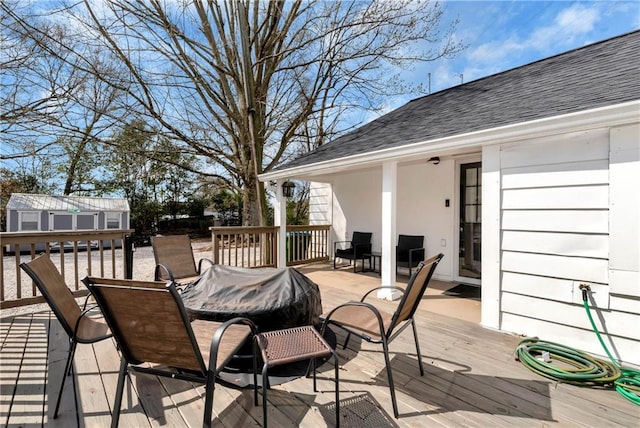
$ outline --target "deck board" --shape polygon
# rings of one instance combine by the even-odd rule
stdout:
[[[411,329],[406,330],[391,343],[390,351],[400,417],[394,420],[381,347],[352,338],[347,349],[342,349],[344,334],[335,330],[340,366],[341,426],[417,427],[421,426],[450,427],[455,426],[476,427],[573,426],[596,427],[637,426],[639,409],[612,390],[586,389],[554,382],[536,375],[515,360],[513,352],[520,337],[485,329],[465,317],[447,316],[453,312],[444,308],[444,297],[426,296],[416,319],[426,375],[420,377]],[[53,421],[52,416],[68,350],[68,338],[50,311],[0,319],[1,366],[0,375],[0,422],[2,426],[104,427],[110,424],[119,366],[118,352],[112,339],[89,345],[78,345],[73,374],[67,379],[59,417]],[[205,387],[183,381],[134,373],[126,383],[119,426],[159,426],[196,427],[202,424]],[[313,391],[311,378],[300,378],[272,387],[268,393],[269,426],[311,428],[334,425],[335,405],[332,361],[318,368],[318,392]],[[252,389],[240,390],[217,384],[214,397],[214,427],[262,427],[262,405],[254,406]],[[380,280],[377,276],[312,267],[304,272],[320,285],[324,310],[348,300],[356,299]],[[377,302],[391,311],[395,302]]]

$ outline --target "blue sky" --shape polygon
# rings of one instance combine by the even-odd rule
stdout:
[[[424,82],[426,88],[429,73],[431,73],[431,93],[457,85],[462,81],[467,82],[529,63],[640,28],[640,1],[519,1],[459,1],[452,0],[442,2],[446,9],[443,22],[449,22],[457,16],[461,19],[454,36],[468,47],[453,59],[442,59],[418,66],[403,77],[414,82]],[[397,107],[418,96],[390,100],[386,111]]]

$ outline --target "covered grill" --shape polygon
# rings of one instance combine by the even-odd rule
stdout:
[[[261,332],[306,325],[317,324],[322,310],[321,298],[318,286],[306,276],[294,268],[272,268],[250,269],[219,265],[215,265],[210,268],[196,281],[185,288],[182,294],[182,300],[191,317],[216,321],[224,321],[239,316],[246,317],[255,322]]]

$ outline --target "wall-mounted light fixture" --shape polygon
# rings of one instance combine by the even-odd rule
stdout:
[[[428,162],[433,163],[435,165],[439,164],[440,162],[440,158],[436,156],[437,157],[432,157],[428,159]]]
[[[295,187],[295,183],[294,183],[290,181],[285,181],[282,185],[283,196],[286,198],[292,198],[294,195]]]

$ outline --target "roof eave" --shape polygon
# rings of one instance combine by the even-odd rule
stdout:
[[[640,122],[640,99],[630,102],[520,123],[494,128],[414,143],[356,155],[288,168],[258,175],[259,180],[265,182],[271,180],[303,178],[307,179],[319,175],[324,175],[381,165],[386,162],[414,159],[418,156],[426,157],[437,154],[441,151],[461,150],[468,149],[472,151],[483,146],[510,142],[526,139],[543,137],[561,133],[576,132]]]

